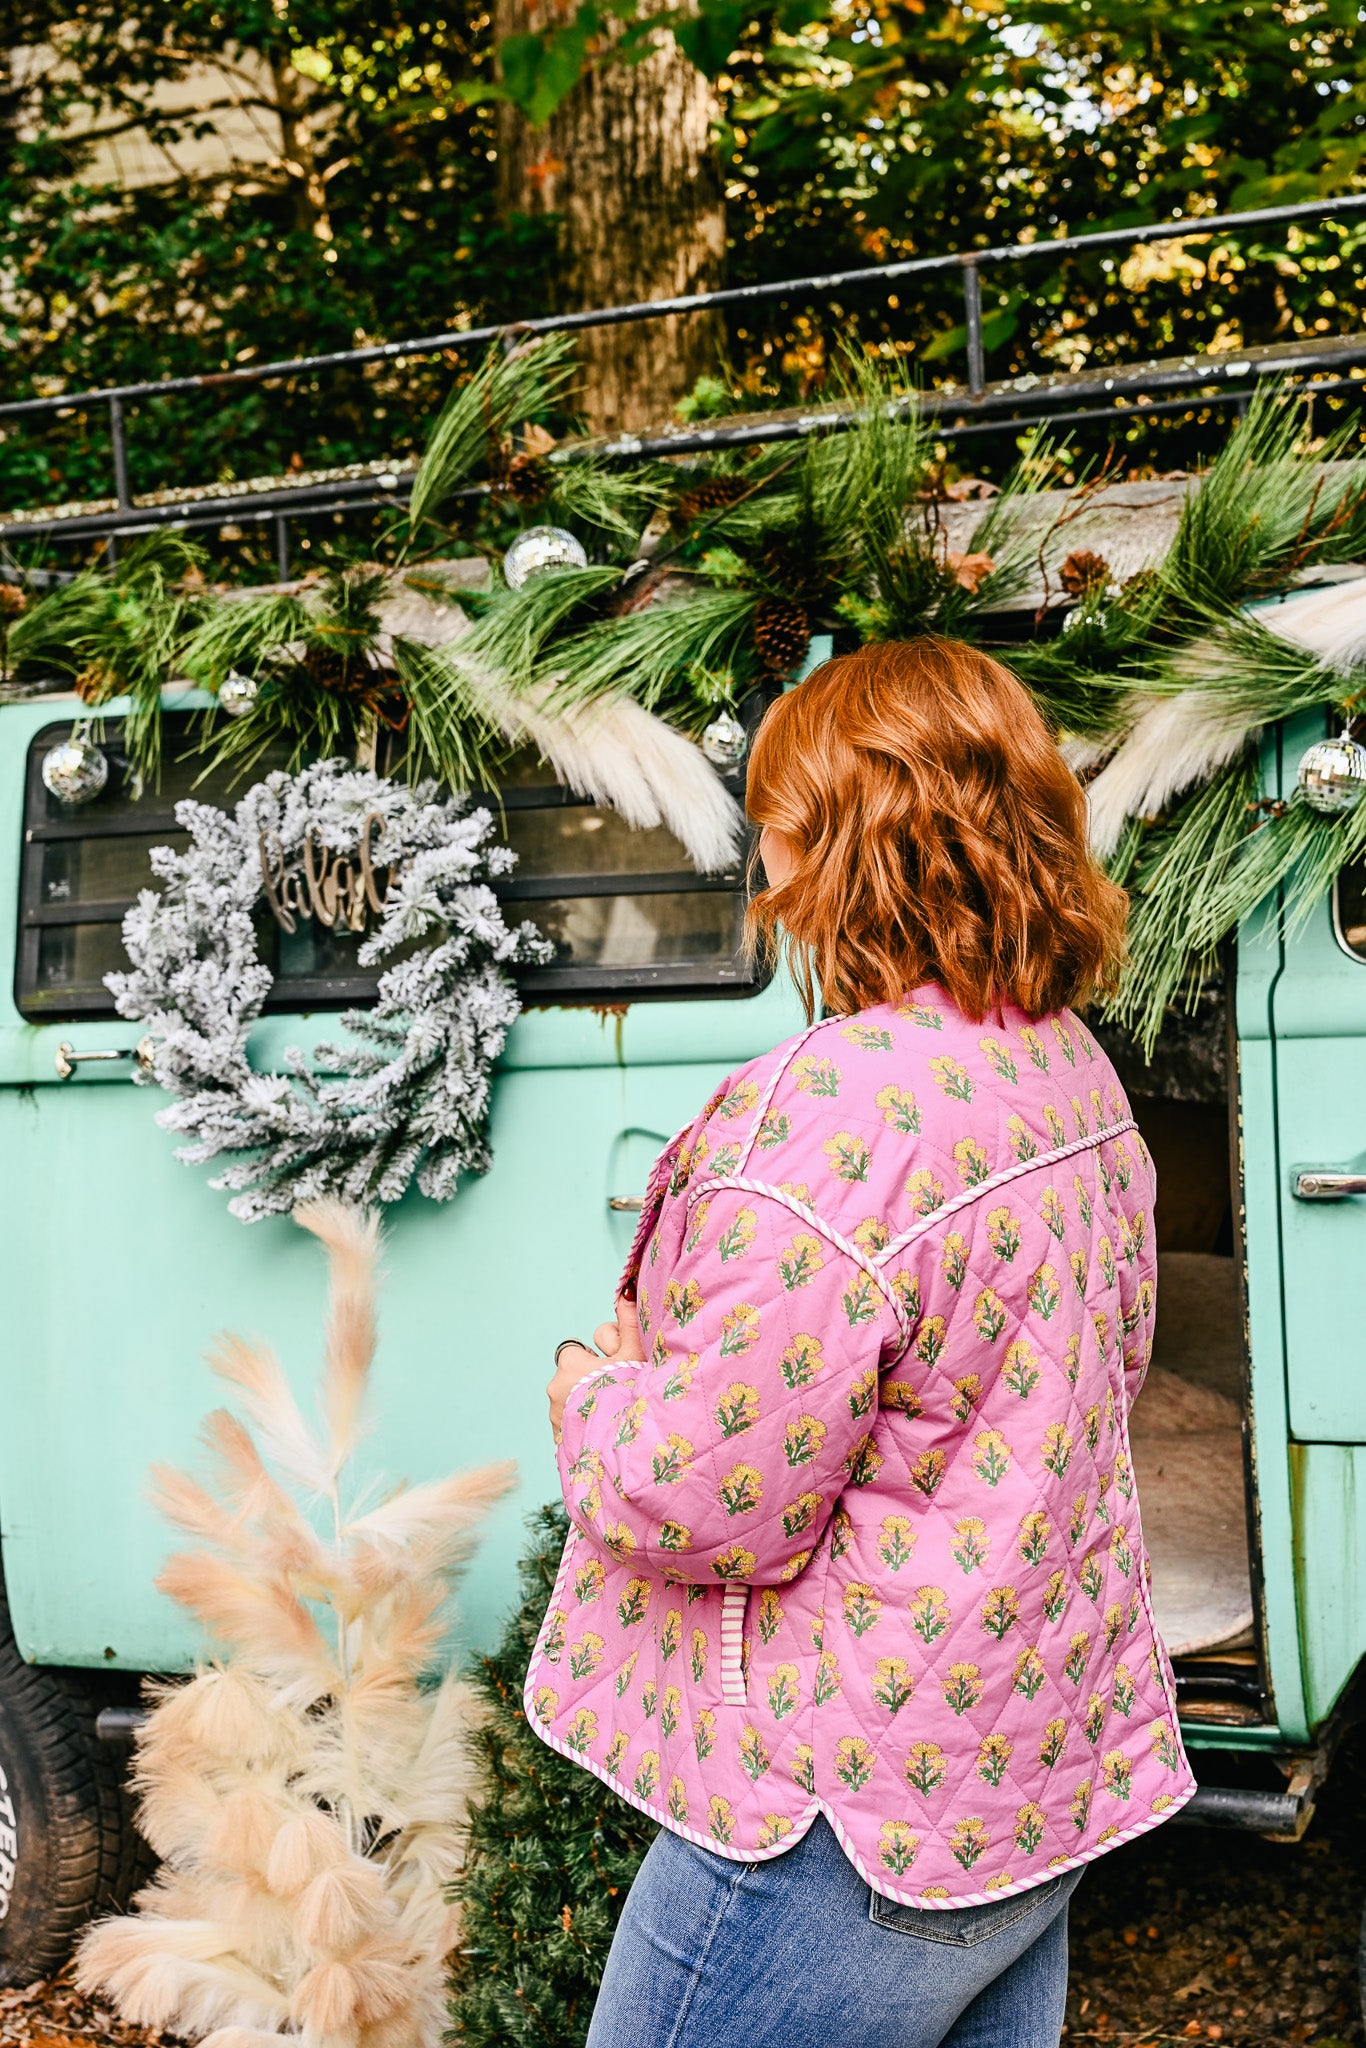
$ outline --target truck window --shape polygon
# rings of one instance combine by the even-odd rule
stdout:
[[[1344,951],[1356,959],[1366,962],[1366,862],[1360,858],[1340,870],[1335,886],[1333,908],[1335,934]]]
[[[664,828],[641,830],[557,784],[544,764],[529,759],[512,762],[496,795],[482,798],[494,811],[499,832],[519,855],[518,867],[497,886],[509,918],[530,917],[557,948],[552,964],[518,971],[521,994],[532,1003],[594,1002],[753,993],[765,977],[740,959],[745,894],[743,861],[723,876],[698,876],[679,841]],[[246,785],[219,774],[200,781],[203,756],[185,756],[195,717],[181,713],[166,716],[161,787],[137,793],[120,746],[120,721],[105,721],[103,742],[112,773],[99,799],[76,809],[51,798],[41,780],[41,758],[70,728],[70,721],[46,727],[34,737],[27,754],[15,996],[20,1014],[33,1021],[114,1016],[104,975],[126,966],[120,922],[140,888],[154,884],[147,858],[152,846],[186,844],[173,814],[176,802],[188,796],[230,808]],[[264,913],[258,925],[262,955],[276,976],[267,1011],[334,1009],[370,996],[377,976],[357,965],[358,936],[306,924],[288,936]],[[266,757],[250,772],[253,781],[283,761]]]

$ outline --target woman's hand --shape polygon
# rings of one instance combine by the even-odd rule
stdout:
[[[616,1302],[616,1320],[603,1323],[594,1333],[594,1341],[600,1348],[600,1354],[578,1343],[566,1343],[559,1348],[554,1375],[547,1388],[552,1427],[558,1441],[565,1405],[575,1386],[583,1379],[603,1366],[605,1362],[643,1362],[644,1356],[635,1302],[622,1295]]]

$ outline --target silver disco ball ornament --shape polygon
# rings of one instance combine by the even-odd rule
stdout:
[[[1338,739],[1320,741],[1310,746],[1301,759],[1297,771],[1297,787],[1310,808],[1325,814],[1338,814],[1352,809],[1366,791],[1366,749],[1345,732]]]
[[[219,689],[217,696],[218,707],[225,713],[234,718],[245,716],[255,705],[260,690],[257,678],[234,669],[226,676]]]
[[[503,558],[503,571],[506,583],[513,590],[520,590],[529,579],[542,574],[567,569],[587,567],[587,554],[579,540],[567,530],[553,526],[537,526],[525,530],[509,547]]]
[[[726,771],[737,767],[746,752],[747,736],[744,726],[729,712],[722,712],[706,726],[701,738],[702,751],[709,762],[719,770]]]
[[[104,752],[84,732],[74,731],[68,738],[52,746],[44,756],[41,766],[42,781],[49,793],[61,803],[73,806],[89,803],[100,794],[108,781],[109,765]]]

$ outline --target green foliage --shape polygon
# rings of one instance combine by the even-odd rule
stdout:
[[[479,1661],[472,1678],[488,1710],[488,1721],[474,1738],[483,1789],[470,1814],[467,1862],[454,1890],[463,1907],[463,1938],[454,1960],[451,1988],[451,2038],[463,2048],[577,2048],[585,2039],[600,1977],[624,1897],[656,1829],[594,1778],[541,1743],[527,1725],[521,1702],[523,1683],[569,1525],[559,1505],[542,1509],[532,1522],[532,1544],[521,1568],[522,1600],[495,1652]]]
[[[132,13],[112,0],[92,0],[75,11],[40,0],[16,0],[6,16],[14,82],[0,113],[0,249],[0,335],[10,368],[6,396],[205,371],[519,314],[548,296],[554,227],[496,218],[491,115],[458,103],[452,81],[489,67],[485,17],[470,3],[426,11],[409,0],[291,0],[288,7],[249,0],[152,0]],[[132,489],[404,453],[446,389],[452,364],[418,360],[330,376],[138,403],[127,415]],[[102,408],[61,421],[5,422],[0,434],[0,487],[11,504],[106,496],[111,488],[107,418]],[[60,66],[38,61],[47,46],[61,50]],[[184,111],[164,113],[171,86]]]
[[[572,342],[565,336],[545,336],[505,352],[496,346],[488,350],[468,380],[453,389],[431,432],[413,484],[409,508],[411,525],[417,530],[466,482],[478,465],[502,468],[511,456],[510,430],[524,422],[542,422],[571,379]]]
[[[285,744],[291,770],[320,758],[372,759],[382,730],[401,739],[404,770],[411,781],[432,775],[451,788],[466,789],[487,782],[502,747],[456,664],[440,652],[399,636],[382,636],[378,607],[390,584],[389,572],[360,567],[335,571],[308,597],[287,592],[216,603],[178,651],[185,675],[216,695],[234,669],[256,678],[259,692],[246,714],[214,724],[209,737],[210,765],[236,765],[244,778],[268,752]]]
[[[19,617],[8,633],[8,659],[15,667],[43,665],[70,673],[81,698],[94,709],[120,695],[129,698],[124,737],[137,773],[154,782],[159,772],[161,693],[187,636],[205,613],[201,553],[176,534],[155,533],[134,544],[113,570],[85,571],[52,590]]]
[[[12,49],[61,49],[61,65],[16,60],[0,119],[8,147],[0,177],[0,325],[14,394],[205,370],[547,309],[558,291],[554,222],[496,218],[494,97],[542,118],[590,63],[637,60],[667,32],[716,84],[731,236],[730,284],[1164,216],[1347,191],[1360,183],[1366,132],[1366,45],[1354,0],[1203,0],[1173,11],[1150,0],[1025,0],[1006,15],[954,0],[718,0],[649,17],[629,0],[581,0],[540,33],[503,44],[499,79],[487,15],[469,2],[434,14],[410,1],[155,0],[131,15],[112,0],[89,0],[74,14],[45,0],[17,0],[8,17]],[[984,311],[992,375],[1311,335],[1366,319],[1356,260],[1366,229],[1358,218],[1124,251],[1078,251],[986,274]],[[459,365],[418,361],[199,397],[170,395],[129,410],[133,488],[405,453]],[[745,308],[727,334],[731,365],[699,399],[704,411],[765,395],[804,399],[827,383],[848,332],[962,377],[962,281],[955,272],[817,303]],[[99,410],[0,428],[0,483],[12,503],[107,495],[108,421]],[[1167,468],[1197,455],[1205,428],[1131,416],[1121,432],[1133,459]],[[166,94],[200,66],[210,82],[187,112],[166,112]],[[248,567],[260,543],[229,543]]]

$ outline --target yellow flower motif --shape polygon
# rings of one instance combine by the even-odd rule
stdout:
[[[772,1847],[792,1832],[793,1822],[785,1816],[770,1813],[764,1816],[757,1833],[756,1844],[761,1850]]]
[[[1002,1435],[994,1429],[987,1429],[975,1436],[972,1467],[976,1475],[994,1488],[1009,1469],[1011,1461],[1011,1448]]]
[[[947,1055],[937,1055],[929,1059],[929,1067],[937,1086],[948,1097],[966,1102],[972,1099],[974,1085],[966,1068],[958,1061]]]
[[[834,1765],[837,1777],[853,1792],[861,1791],[873,1774],[875,1755],[869,1742],[861,1736],[843,1736],[836,1742]]]
[[[797,1667],[788,1661],[775,1666],[769,1676],[767,1688],[768,1705],[776,1721],[780,1722],[796,1710],[799,1703],[799,1676]]]
[[[694,1454],[694,1444],[678,1432],[674,1432],[654,1446],[651,1463],[652,1476],[657,1484],[677,1484],[685,1476]]]
[[[984,1735],[977,1747],[977,1776],[990,1786],[998,1786],[1005,1774],[1016,1746],[1003,1735]]]
[[[882,1601],[869,1584],[854,1582],[846,1586],[843,1597],[843,1616],[846,1624],[855,1636],[861,1636],[875,1626],[880,1618]]]
[[[559,1696],[553,1688],[541,1687],[536,1690],[533,1696],[534,1709],[539,1720],[547,1725],[553,1720],[559,1709]]]
[[[636,1550],[636,1538],[625,1524],[618,1522],[605,1524],[602,1533],[602,1540],[605,1546],[618,1561],[624,1563]]]
[[[700,1287],[695,1279],[690,1278],[685,1284],[673,1278],[666,1285],[664,1296],[664,1308],[680,1325],[684,1325],[693,1319],[704,1305]]]
[[[651,1596],[651,1582],[643,1577],[632,1577],[619,1597],[617,1609],[619,1619],[623,1627],[631,1627],[642,1621],[648,1612]]]
[[[744,1580],[754,1572],[757,1562],[756,1554],[737,1543],[733,1543],[725,1548],[714,1560],[712,1566],[713,1574],[723,1580]]]
[[[940,1588],[925,1586],[916,1590],[909,1603],[909,1612],[912,1629],[929,1645],[946,1631],[951,1619],[949,1603],[945,1592]]]
[[[600,1560],[592,1560],[576,1571],[574,1583],[576,1598],[580,1604],[588,1604],[600,1597],[604,1589],[606,1576],[605,1569]]]
[[[872,1155],[864,1139],[850,1132],[840,1132],[824,1142],[822,1149],[830,1169],[837,1179],[852,1183],[867,1181]]]
[[[852,1241],[871,1256],[881,1252],[891,1240],[890,1226],[879,1217],[871,1216],[859,1222],[852,1233]]]
[[[757,1308],[749,1304],[739,1304],[724,1315],[721,1320],[719,1351],[722,1357],[741,1355],[753,1348],[759,1336],[760,1314]]]
[[[913,1697],[915,1681],[906,1660],[898,1656],[885,1656],[875,1663],[872,1691],[874,1699],[894,1714]]]
[[[708,1813],[708,1831],[719,1843],[728,1844],[732,1841],[734,1833],[734,1817],[730,1802],[720,1795],[715,1795],[709,1800]]]
[[[596,1738],[598,1723],[596,1714],[592,1709],[580,1708],[575,1713],[565,1731],[564,1739],[567,1748],[582,1753],[586,1752]]]
[[[893,1571],[899,1570],[911,1557],[918,1535],[909,1518],[902,1515],[890,1515],[882,1519],[878,1540],[878,1556]]]
[[[955,1662],[949,1666],[941,1687],[945,1701],[957,1715],[979,1703],[985,1688],[979,1665],[969,1662]]]
[[[990,1543],[984,1522],[978,1517],[960,1518],[955,1524],[950,1546],[951,1555],[966,1575],[986,1564],[989,1555]]]
[[[763,1489],[762,1475],[757,1467],[744,1463],[737,1463],[720,1480],[717,1491],[720,1502],[728,1516],[750,1513],[760,1505]]]
[[[823,1346],[821,1339],[808,1334],[798,1334],[784,1351],[779,1362],[779,1371],[785,1385],[790,1389],[810,1384],[824,1367]]]
[[[778,1258],[778,1271],[783,1288],[790,1293],[810,1283],[823,1268],[825,1262],[820,1239],[808,1232],[798,1232]]]
[[[670,1781],[667,1804],[670,1816],[681,1825],[686,1825],[689,1817],[688,1801],[683,1780],[676,1774]]]
[[[889,1084],[878,1091],[875,1098],[876,1106],[882,1111],[885,1123],[894,1130],[909,1134],[919,1133],[921,1126],[921,1115],[913,1093],[893,1084]]]
[[[1047,1818],[1043,1808],[1036,1803],[1028,1802],[1018,1809],[1015,1819],[1014,1838],[1015,1845],[1026,1855],[1032,1855],[1037,1851],[1046,1830]]]
[[[942,1184],[929,1169],[920,1169],[910,1175],[905,1184],[905,1191],[914,1215],[926,1217],[942,1206],[944,1201],[944,1193]]]
[[[958,1173],[965,1186],[974,1186],[986,1178],[990,1168],[990,1162],[984,1147],[972,1137],[966,1135],[953,1146],[953,1156]]]
[[[726,1263],[745,1254],[754,1241],[757,1227],[757,1220],[754,1210],[748,1207],[742,1207],[736,1211],[733,1221],[718,1237],[717,1249],[722,1262]],[[703,1202],[698,1209],[706,1209],[709,1205]]]
[[[971,1869],[990,1844],[986,1825],[980,1817],[967,1817],[956,1822],[949,1835],[949,1846],[953,1855],[966,1871]]]
[[[792,1061],[789,1072],[799,1091],[817,1096],[833,1097],[838,1095],[842,1078],[841,1071],[834,1062],[811,1055],[803,1055]]]
[[[619,1771],[621,1762],[629,1745],[629,1737],[624,1731],[618,1731],[613,1737],[604,1756],[604,1767],[615,1776]]]
[[[914,1789],[927,1796],[943,1784],[947,1775],[947,1766],[941,1746],[933,1742],[919,1741],[910,1746],[905,1766],[905,1775],[908,1782]]]
[[[891,1820],[882,1823],[879,1830],[878,1845],[879,1860],[882,1866],[894,1875],[902,1875],[913,1864],[921,1839],[904,1822]]]
[[[588,1631],[580,1640],[570,1646],[569,1659],[569,1668],[572,1676],[581,1679],[593,1675],[601,1664],[605,1647],[603,1636]]]
[[[747,1724],[742,1730],[738,1742],[738,1755],[741,1766],[749,1777],[755,1782],[771,1768],[771,1757],[760,1732],[756,1727]]]
[[[723,1436],[729,1437],[745,1432],[759,1419],[760,1405],[758,1390],[754,1386],[738,1382],[732,1382],[716,1405],[714,1416]],[[669,1442],[680,1441],[671,1437]],[[691,1457],[691,1445],[687,1451]]]

